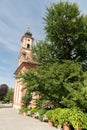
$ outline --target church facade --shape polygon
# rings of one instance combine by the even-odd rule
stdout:
[[[16,69],[14,74],[15,74],[14,92],[14,96],[13,107],[16,108],[20,108],[22,104],[21,101],[22,96],[25,94],[25,91],[22,91],[22,89],[24,86],[22,82],[21,83],[20,79],[17,79],[16,77],[21,71],[22,73],[28,69],[35,68],[35,66],[39,65],[38,64],[37,62],[33,61],[32,56],[32,48],[34,41],[34,37],[33,39],[32,34],[28,29],[27,32],[22,36],[21,41],[21,47],[19,52],[18,61],[18,65],[17,69]],[[33,106],[33,103],[32,104]]]

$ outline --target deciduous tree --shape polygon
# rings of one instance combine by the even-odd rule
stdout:
[[[87,59],[87,16],[82,14],[78,7],[76,3],[62,2],[58,3],[55,3],[50,7],[46,9],[46,12],[44,17],[45,27],[46,37],[51,43],[51,53],[54,57],[56,59],[69,59],[67,60],[76,59],[78,56],[80,61],[83,61]]]
[[[34,69],[29,70],[21,76],[25,85],[27,88],[27,92],[29,93],[35,92],[39,94],[41,100],[51,101],[52,105],[55,107],[78,107],[82,110],[86,112],[87,112],[87,84],[86,86],[87,80],[87,75],[86,68],[84,72],[82,64],[84,63],[85,64],[86,63],[87,55],[87,17],[86,15],[82,15],[79,10],[77,5],[67,2],[59,2],[61,3],[53,4],[51,7],[47,8],[46,13],[44,18],[45,22],[46,39],[43,41],[39,41],[33,49],[34,51],[34,58],[41,63],[43,63],[38,68],[38,66]]]
[[[8,89],[8,88],[7,84],[1,84],[0,87],[0,100],[4,100],[4,99],[6,96]]]

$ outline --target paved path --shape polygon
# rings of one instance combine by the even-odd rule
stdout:
[[[0,130],[57,130],[57,128],[49,126],[49,124],[44,122],[40,122],[39,120],[31,118],[32,117],[25,116],[18,114],[17,110],[16,110],[13,108],[0,108]]]

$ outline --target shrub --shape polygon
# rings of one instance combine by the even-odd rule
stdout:
[[[39,115],[39,119],[42,121],[45,113],[46,113],[47,110],[45,109],[39,109],[38,111]]]
[[[48,110],[46,113],[46,115],[48,119],[48,120],[52,121],[53,113],[54,110]]]
[[[69,118],[70,122],[75,129],[78,130],[80,126],[82,128],[84,128],[82,127],[87,128],[87,114],[84,114],[82,111],[75,108],[73,109],[71,109],[70,116]]]
[[[38,110],[36,107],[31,109],[30,110],[30,114],[31,116],[37,112]]]
[[[55,126],[57,127],[58,125],[62,125],[60,118],[62,108],[61,110],[61,108],[57,108],[53,110],[52,118],[51,118],[54,125]]]
[[[19,109],[19,113],[21,113],[21,114],[25,112],[27,113],[29,109],[27,107],[23,107]]]

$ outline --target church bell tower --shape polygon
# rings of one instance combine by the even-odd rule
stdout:
[[[14,96],[13,107],[18,108],[20,108],[22,104],[21,100],[25,93],[25,91],[22,91],[22,89],[24,86],[24,85],[21,81],[21,79],[18,79],[16,78],[18,74],[21,74],[19,73],[27,71],[27,69],[35,68],[38,64],[37,62],[33,61],[32,56],[32,48],[34,40],[33,36],[32,38],[32,34],[29,29],[30,28],[28,28],[25,34],[22,36],[21,41],[21,46],[18,57],[18,66],[14,73],[15,77],[14,90]]]
[[[32,54],[31,50],[32,52],[32,47],[34,40],[33,36],[32,38],[32,34],[29,29],[30,28],[28,28],[26,33],[22,36],[21,41],[22,45],[21,43],[21,48],[19,54],[18,60],[19,60],[18,66],[21,66],[19,65],[23,62],[27,62],[31,60],[32,60]]]

